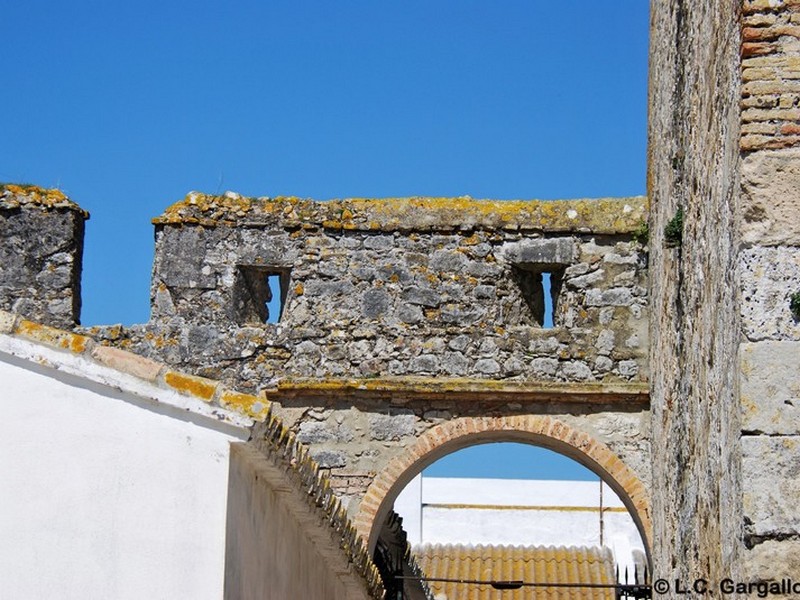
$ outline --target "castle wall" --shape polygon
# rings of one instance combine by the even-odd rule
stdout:
[[[646,381],[646,254],[630,233],[643,222],[643,199],[582,203],[491,202],[466,200],[374,201],[327,203],[281,199],[214,198],[195,195],[171,208],[157,223],[151,321],[147,326],[123,332],[95,329],[92,333],[212,377],[235,381],[253,389],[280,378],[428,376],[561,381]],[[284,306],[278,323],[265,323],[263,277],[276,274],[274,297],[284,294]],[[553,272],[554,328],[542,327],[545,290],[539,280],[542,272]],[[340,214],[350,215],[351,222],[332,220]]]
[[[89,333],[204,376],[226,380],[243,389],[266,389],[277,413],[331,475],[332,484],[353,511],[376,474],[424,432],[451,418],[491,415],[553,415],[604,442],[647,482],[650,470],[644,383],[647,377],[647,254],[642,242],[632,234],[644,224],[644,199],[544,202],[499,202],[457,199],[363,200],[316,202],[289,198],[251,199],[231,194],[215,197],[192,194],[158,218],[150,323],[124,330],[94,327]],[[378,391],[370,397],[341,390],[283,392],[287,382],[353,379],[375,385],[394,380],[396,392]],[[550,383],[554,386],[534,398],[513,393],[480,395],[481,382]],[[265,323],[263,277],[275,275],[274,296],[285,294],[278,323]],[[447,390],[431,398],[423,382],[474,382],[474,392]],[[553,327],[542,322],[546,291],[537,278],[551,272]]]
[[[797,477],[800,472],[800,382],[800,310],[796,315],[791,308],[792,295],[800,292],[800,100],[800,4],[792,1],[774,2],[747,1],[743,4],[742,57],[742,148],[741,224],[742,246],[738,262],[743,340],[740,348],[744,543],[744,567],[750,577],[783,577],[800,571],[800,526],[797,516],[800,488]]]
[[[651,444],[653,473],[654,572],[657,577],[688,582],[701,577],[713,582],[735,574],[743,530],[740,463],[740,437],[737,352],[741,331],[736,281],[739,177],[740,30],[738,3],[725,0],[662,2],[651,2],[650,90],[648,192],[650,203],[650,277],[651,305],[658,308],[650,313]],[[682,239],[667,240],[666,227],[682,232]],[[682,229],[675,220],[679,207],[684,211]]]
[[[81,305],[80,284],[82,260],[84,224],[89,215],[56,190],[46,190],[30,186],[0,185],[0,310],[11,310],[33,320],[59,327],[70,328],[79,322]]]

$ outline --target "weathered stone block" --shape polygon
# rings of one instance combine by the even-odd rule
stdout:
[[[800,322],[796,321],[790,310],[790,296],[800,290],[800,248],[790,247],[755,247],[740,251],[738,259],[739,278],[741,285],[741,312],[743,329],[747,338],[753,341],[770,339],[777,340],[800,340]]]
[[[740,389],[742,409],[742,427],[743,431],[770,434],[795,435],[800,434],[800,364],[797,359],[800,355],[800,342],[779,342],[765,341],[757,343],[743,343],[740,348],[740,366],[741,370]]]
[[[397,415],[370,415],[370,425],[371,435],[374,440],[383,441],[395,441],[414,434],[415,416],[412,414],[401,414]]]
[[[312,452],[312,458],[323,468],[335,468],[347,466],[347,456],[341,451],[321,450],[319,451]]]
[[[353,440],[354,436],[352,430],[347,426],[336,423],[330,423],[311,421],[307,421],[300,424],[299,430],[297,436],[297,440],[302,443],[309,444],[329,442],[349,442]]]
[[[389,294],[383,290],[377,289],[367,291],[364,295],[363,299],[362,310],[364,317],[371,319],[377,318],[388,310],[391,300]]]
[[[800,521],[797,517],[797,507],[800,502],[800,436],[742,436],[742,469],[744,518],[748,523],[748,533],[757,536],[776,536],[795,535],[800,533]]]
[[[800,149],[790,148],[777,150],[767,150],[751,153],[742,161],[742,238],[745,243],[769,245],[788,244],[800,245]]]
[[[743,580],[755,581],[772,579],[777,580],[790,577],[796,580],[800,569],[800,540],[767,540],[749,549],[743,550],[742,557]]]
[[[549,239],[532,239],[506,244],[502,250],[502,254],[508,262],[519,265],[569,265],[574,261],[575,247],[573,238],[551,238]]]

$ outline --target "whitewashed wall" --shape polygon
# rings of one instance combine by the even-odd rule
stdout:
[[[427,477],[419,475],[400,493],[394,505],[395,511],[403,517],[403,524],[412,546],[424,543],[452,543],[574,546],[609,546],[622,570],[627,566],[633,571],[633,550],[644,552],[643,543],[633,520],[620,499],[610,487],[602,483],[602,502],[599,482]],[[601,504],[603,509],[601,534]]]
[[[221,599],[223,590],[226,505],[230,442],[247,437],[244,428],[214,423],[212,419],[195,414],[188,399],[182,407],[145,399],[142,394],[123,392],[96,382],[99,377],[113,383],[114,372],[87,379],[66,373],[82,367],[61,362],[81,360],[41,348],[5,349],[0,339],[0,583],[0,599],[73,599],[132,600]],[[44,353],[47,367],[18,357],[28,352],[31,356]],[[124,389],[128,383],[123,378],[117,383]]]

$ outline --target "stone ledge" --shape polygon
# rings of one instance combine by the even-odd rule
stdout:
[[[47,189],[32,185],[16,184],[0,184],[0,210],[10,210],[26,206],[33,206],[42,209],[67,209],[78,213],[85,219],[89,219],[89,213],[73,202],[62,192],[57,189]]]
[[[581,232],[603,234],[631,234],[647,219],[648,202],[646,197],[561,200],[477,200],[469,197],[443,198],[424,197],[372,199],[356,198],[321,202],[293,197],[270,197],[249,198],[230,192],[218,197],[192,192],[183,200],[172,205],[160,216],[152,220],[158,226],[193,224],[207,226],[236,225],[246,227],[320,228],[333,230],[386,231],[465,231],[479,229],[564,233]]]
[[[89,337],[26,320],[13,313],[0,310],[0,334],[5,334],[85,358],[115,371],[129,375],[166,390],[171,390],[238,413],[259,421],[264,420],[268,416],[270,404],[265,397],[246,394],[229,389],[217,381],[178,372],[171,369],[165,364],[114,347],[102,346]]]
[[[417,400],[445,400],[507,402],[551,402],[604,404],[608,403],[646,408],[650,405],[648,383],[579,383],[494,381],[489,380],[408,377],[369,379],[333,379],[297,378],[281,380],[274,389],[265,392],[268,399],[280,401],[285,398],[337,398],[344,394],[361,399],[388,399],[409,402]]]

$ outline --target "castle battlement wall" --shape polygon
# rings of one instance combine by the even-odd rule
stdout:
[[[89,214],[67,198],[61,191],[26,185],[1,184],[0,189],[0,310],[11,310],[33,320],[60,327],[72,327],[80,321],[81,296],[80,291],[84,226]]]
[[[632,235],[645,221],[646,199],[640,198],[544,202],[429,198],[315,202],[293,198],[245,198],[231,193],[217,198],[193,193],[157,218],[151,323],[122,335],[147,354],[160,354],[173,363],[194,366],[207,376],[231,379],[253,388],[287,377],[351,377],[424,376],[561,381],[645,381],[647,372],[646,251]],[[281,302],[265,308],[278,295]]]

